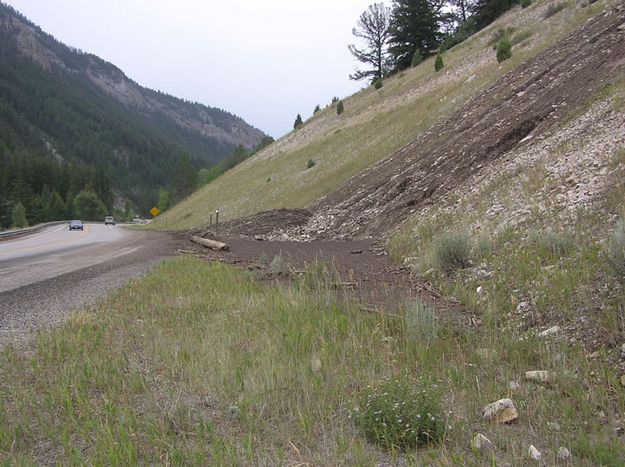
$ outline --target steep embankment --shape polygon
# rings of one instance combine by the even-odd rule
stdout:
[[[567,8],[546,19],[546,11],[551,2],[541,1],[524,10],[516,8],[487,28],[445,54],[445,68],[437,74],[433,69],[433,61],[429,60],[417,67],[385,80],[384,86],[379,92],[370,87],[344,100],[346,110],[340,117],[332,105],[310,118],[302,128],[287,135],[257,155],[216,180],[164,215],[156,225],[180,228],[198,226],[207,222],[209,212],[219,207],[222,218],[231,219],[268,209],[310,206],[323,196],[331,193],[351,177],[422,136],[441,118],[452,115],[472,98],[487,89],[500,77],[519,67],[604,8],[610,2],[602,1],[585,8]],[[493,35],[501,28],[510,28],[514,45],[512,59],[498,65],[492,46]],[[306,169],[309,158],[317,163],[312,169]]]

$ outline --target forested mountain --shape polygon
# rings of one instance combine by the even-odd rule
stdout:
[[[159,188],[168,186],[173,181],[177,160],[186,159],[196,170],[219,162],[233,152],[238,145],[251,150],[260,143],[265,135],[239,118],[225,111],[186,101],[139,86],[116,67],[91,54],[84,53],[58,42],[9,6],[0,3],[0,227],[10,225],[10,212],[18,201],[25,206],[30,220],[44,220],[53,214],[38,215],[45,196],[61,197],[69,216],[73,199],[81,189],[96,192],[109,211],[116,200],[127,199],[141,211],[157,202]]]

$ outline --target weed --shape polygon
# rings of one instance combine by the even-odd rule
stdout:
[[[315,166],[316,164],[316,163],[313,159],[309,159],[307,162],[307,168],[309,169]]]
[[[375,80],[374,84],[374,88],[377,90],[381,89],[383,86],[383,80],[380,78],[379,78]]]
[[[512,27],[503,27],[496,30],[491,37],[490,42],[489,40],[488,45],[493,47],[494,51],[497,47],[497,44],[505,37],[510,37],[515,29]]]
[[[544,14],[544,18],[547,19],[555,15],[564,9],[569,7],[568,3],[566,2],[560,2],[558,3],[554,3],[550,4]]]
[[[417,299],[408,302],[405,313],[406,335],[407,340],[410,345],[419,344],[425,344],[426,346],[434,342],[438,334],[438,326],[434,310],[428,305]]]
[[[530,233],[528,240],[530,245],[533,247],[537,255],[542,258],[552,258],[557,259],[569,254],[572,249],[573,243],[570,237],[554,231],[535,231]]]
[[[524,30],[514,35],[511,40],[511,45],[514,46],[524,41],[533,35],[533,31],[528,30]]]
[[[625,279],[625,220],[619,220],[617,223],[613,231],[608,240],[606,251],[606,255],[613,270],[620,278]]]
[[[470,237],[464,232],[447,232],[433,239],[432,244],[437,268],[444,272],[450,272],[459,269],[467,268],[471,262],[471,244]]]
[[[407,377],[399,379],[385,379],[375,388],[367,387],[362,394],[358,405],[351,413],[356,425],[370,441],[378,444],[389,450],[402,449],[421,446],[440,441],[444,434],[445,427],[440,408],[440,396],[434,387],[422,380],[414,382]]]

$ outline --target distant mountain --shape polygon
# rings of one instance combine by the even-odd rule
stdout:
[[[32,23],[11,7],[0,3],[0,162],[7,166],[15,161],[15,155],[27,153],[31,157],[47,158],[61,164],[78,164],[100,170],[109,180],[113,191],[141,206],[153,203],[157,189],[171,182],[177,161],[186,154],[193,167],[219,162],[240,145],[248,149],[256,147],[265,135],[238,117],[222,110],[183,100],[142,87],[130,79],[117,67],[95,56],[64,45]],[[3,188],[0,176],[0,197],[10,197],[10,179]],[[42,187],[31,186],[36,195]]]

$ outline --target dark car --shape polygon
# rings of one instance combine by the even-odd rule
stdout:
[[[81,221],[79,220],[72,220],[69,225],[69,230],[84,230],[84,227]]]

